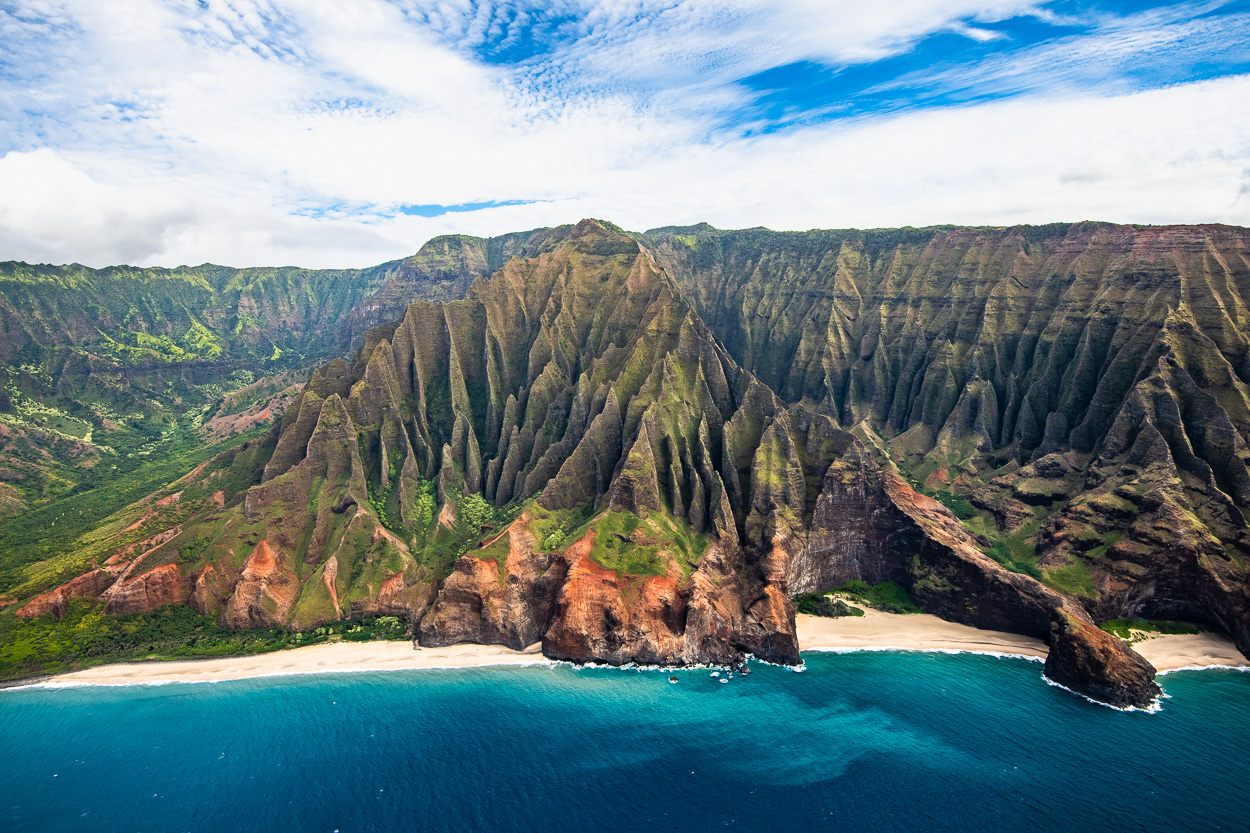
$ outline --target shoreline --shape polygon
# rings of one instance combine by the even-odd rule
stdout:
[[[313,674],[506,666],[555,665],[559,663],[542,656],[539,642],[519,652],[502,646],[464,643],[438,648],[414,648],[409,641],[332,642],[247,656],[113,663],[61,674],[12,682],[11,688],[142,685],[205,682]],[[1041,663],[1049,652],[1044,642],[1034,638],[953,623],[928,614],[897,615],[865,608],[864,616],[829,618],[796,614],[796,627],[801,652],[916,651],[1017,657]],[[1158,635],[1132,645],[1161,675],[1177,671],[1216,668],[1250,670],[1250,661],[1241,655],[1227,636],[1210,633],[1191,635]]]
[[[547,665],[556,663],[542,656],[540,643],[536,643],[519,652],[502,646],[461,643],[447,647],[414,649],[410,641],[379,641],[365,642],[333,642],[244,656],[127,662],[107,664],[27,681],[15,681],[13,688],[144,685],[214,682],[271,677],[398,670],[456,669],[477,667]]]
[[[896,615],[866,608],[862,617],[825,618],[796,613],[796,626],[802,651],[912,650],[942,652],[960,652],[1012,656],[1043,662],[1048,655],[1048,646],[1040,639],[953,623],[929,614]],[[1230,638],[1222,634],[1205,632],[1191,635],[1154,635],[1130,646],[1155,667],[1158,675],[1179,671],[1217,668],[1250,670],[1250,662],[1239,652]]]

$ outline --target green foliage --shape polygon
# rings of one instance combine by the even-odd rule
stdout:
[[[480,533],[482,527],[492,521],[495,513],[494,508],[479,494],[474,493],[463,497],[457,503],[457,523],[469,531]]]
[[[372,616],[357,620],[350,620],[330,623],[314,631],[314,635],[330,637],[341,635],[344,641],[402,640],[407,638],[407,623],[401,618],[394,616]],[[302,644],[311,644],[310,637],[301,636]]]
[[[1202,629],[1191,624],[1169,620],[1116,619],[1103,622],[1100,626],[1103,630],[1129,642],[1133,637],[1132,631],[1138,631],[1171,635],[1184,635],[1201,633]]]
[[[1043,579],[1043,574],[1033,554],[1033,547],[1014,535],[1007,538],[1000,539],[993,542],[992,546],[983,551],[1001,565],[1014,572],[1021,573],[1038,580]]]
[[[398,482],[392,474],[390,485],[385,491],[375,481],[369,484],[369,498],[370,504],[383,526],[409,540],[424,534],[432,524],[437,503],[435,483],[420,479],[413,505],[413,523],[406,527],[398,517],[392,519],[389,509],[392,505]]]
[[[864,616],[863,610],[850,605],[839,599],[835,599],[827,594],[808,593],[799,595],[794,598],[796,612],[811,615],[825,617],[843,617],[847,616],[858,617]]]
[[[382,525],[389,530],[396,531],[398,528],[401,532],[403,528],[392,522],[387,513],[387,504],[394,489],[394,482],[384,492],[376,482],[370,482],[368,488],[369,502]]]
[[[960,520],[968,520],[976,516],[976,510],[964,495],[957,494],[946,490],[934,490],[927,493],[947,508]]]
[[[542,552],[556,552],[569,543],[572,539],[574,531],[583,524],[593,508],[593,503],[588,503],[582,507],[566,510],[547,510],[531,500],[528,504],[531,519],[530,528],[538,541]]]
[[[436,506],[435,484],[422,481],[416,502],[417,516],[414,530],[400,530],[411,538],[414,557],[436,578],[445,578],[460,557],[473,551],[482,539],[484,533],[489,533],[512,520],[519,507],[513,507],[507,511],[498,511],[479,494],[450,498],[455,504],[456,520],[450,529],[433,523]],[[488,554],[473,552],[474,557],[496,558],[502,574],[507,560],[507,536]]]
[[[846,595],[870,607],[884,612],[902,614],[913,614],[923,612],[912,601],[906,589],[893,582],[885,582],[871,586],[861,580],[851,580],[836,588],[832,592]]]
[[[26,569],[29,565],[83,549],[79,540],[102,525],[107,518],[138,500],[174,482],[201,463],[226,449],[254,438],[264,431],[263,427],[216,445],[207,445],[189,423],[183,419],[172,432],[154,444],[152,454],[107,455],[90,468],[76,472],[78,479],[67,494],[0,522],[0,591],[12,589],[28,580]],[[76,564],[62,578],[67,579],[76,573]]]
[[[1074,560],[1071,564],[1057,568],[1051,568],[1044,571],[1043,582],[1053,589],[1071,596],[1092,599],[1098,598],[1098,594],[1091,577],[1084,563],[1079,558]]]
[[[706,550],[709,542],[706,536],[696,534],[684,521],[659,512],[648,512],[644,518],[628,512],[607,511],[594,522],[595,536],[590,556],[599,565],[624,575],[646,576],[666,574],[669,559],[676,560],[684,575],[688,576],[694,565]]]
[[[195,563],[212,542],[212,537],[199,537],[179,547],[179,559],[185,563]]]
[[[437,497],[434,483],[423,479],[420,483],[417,495],[414,504],[414,529],[418,535],[428,530],[433,521],[434,515],[437,505]]]
[[[0,680],[10,680],[38,674],[56,673],[106,662],[150,658],[167,659],[226,656],[260,653],[339,639],[354,641],[407,639],[407,622],[395,616],[381,616],[331,623],[304,633],[276,627],[233,631],[220,628],[213,617],[200,615],[184,605],[168,605],[151,612],[123,616],[104,615],[102,607],[95,607],[85,600],[71,600],[64,618],[59,619],[50,614],[24,621],[12,613],[0,614]]]

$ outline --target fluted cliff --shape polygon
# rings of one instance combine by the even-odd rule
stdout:
[[[1095,623],[1126,614],[1181,618],[1226,628],[1247,651],[1246,508],[1247,242],[1238,228],[1138,229],[1088,224],[1040,229],[809,233],[721,232],[703,226],[630,235],[604,222],[488,240],[442,239],[426,247],[448,272],[475,276],[462,301],[410,303],[397,319],[368,330],[352,363],[336,360],[318,369],[267,438],[219,456],[189,476],[80,578],[23,602],[26,616],[53,610],[75,595],[118,607],[183,601],[233,627],[280,624],[302,628],[367,612],[403,614],[424,645],[471,641],[521,646],[540,640],[547,655],[581,661],[671,663],[726,662],[748,653],[778,662],[798,662],[791,596],[858,579],[901,583],[921,607],[951,620],[1037,636],[1052,644],[1048,676],[1110,703],[1141,706],[1158,693],[1149,664]],[[352,318],[361,327],[405,297],[400,280]]]
[[[985,549],[1014,569],[1031,573],[1078,600],[1100,620],[1129,616],[1175,618],[1208,623],[1231,633],[1243,651],[1250,650],[1245,566],[1250,556],[1248,473],[1250,432],[1250,232],[1226,226],[1136,227],[1083,223],[1007,229],[915,229],[869,232],[723,232],[707,227],[655,230],[643,238],[736,360],[789,401],[800,400],[879,437],[888,455],[919,487],[967,497],[976,513],[966,519]]]

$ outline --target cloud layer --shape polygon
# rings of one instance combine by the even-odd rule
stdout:
[[[251,0],[0,0],[0,259],[89,263],[361,266],[405,255],[435,234],[453,231],[488,234],[600,216],[634,229],[706,220],[716,225],[794,228],[1079,220],[1250,223],[1250,10],[1247,3],[1132,5],[901,0],[873,11],[860,2],[546,2]]]

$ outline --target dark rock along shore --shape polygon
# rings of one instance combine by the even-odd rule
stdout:
[[[693,227],[629,235],[604,222],[587,222],[486,241],[460,237],[434,240],[348,317],[356,332],[390,314],[400,318],[365,331],[354,362],[335,360],[318,369],[267,438],[219,456],[179,483],[176,525],[117,551],[77,579],[23,602],[22,615],[62,610],[68,597],[100,599],[114,613],[184,602],[232,627],[280,624],[301,627],[369,612],[403,614],[425,646],[467,641],[521,647],[540,640],[548,657],[615,664],[731,662],[748,653],[782,664],[799,662],[792,597],[854,580],[898,582],[922,609],[953,621],[1035,636],[1051,644],[1046,676],[1104,703],[1145,706],[1159,693],[1150,664],[1095,623],[1125,616],[1187,619],[1227,631],[1244,653],[1250,650],[1250,469],[1250,232],[1221,226],[1138,228],[1100,224],[1010,229],[944,229],[788,234]],[[967,524],[918,488],[964,497],[978,516]],[[463,300],[405,303],[420,285],[455,295]],[[192,564],[178,554],[190,538],[208,541]]]

